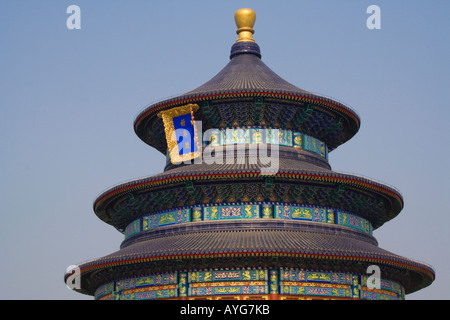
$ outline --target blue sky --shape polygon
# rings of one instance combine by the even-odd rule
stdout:
[[[0,5],[0,253],[0,299],[92,299],[68,290],[62,279],[67,266],[117,251],[124,236],[95,216],[91,206],[97,195],[117,183],[162,172],[165,161],[164,156],[143,143],[133,132],[134,117],[152,102],[192,90],[210,79],[227,64],[231,47],[236,39],[234,13],[239,8],[250,7],[256,11],[255,39],[261,48],[263,61],[280,76],[298,87],[333,98],[350,106],[361,116],[361,128],[354,138],[329,154],[332,170],[362,175],[395,187],[402,193],[406,205],[400,215],[374,232],[380,247],[403,256],[426,262],[436,268],[436,280],[431,286],[407,297],[407,299],[449,299],[449,216],[448,201],[450,177],[448,168],[450,61],[449,23],[450,2],[445,0],[391,1],[324,1],[193,1],[125,1],[49,0],[41,1],[1,0]],[[370,30],[366,27],[367,7],[374,4],[381,8],[381,30]],[[81,30],[68,30],[66,8],[73,3],[81,8]]]

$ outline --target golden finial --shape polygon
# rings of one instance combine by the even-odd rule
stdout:
[[[235,16],[235,20],[237,28],[239,29],[235,32],[239,35],[239,39],[235,42],[250,41],[255,42],[252,35],[253,35],[254,31],[253,27],[256,19],[256,15],[254,10],[248,8],[244,8],[236,11]]]

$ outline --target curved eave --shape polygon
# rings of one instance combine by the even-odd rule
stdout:
[[[387,259],[367,258],[351,255],[308,254],[282,253],[266,251],[260,252],[253,252],[249,254],[245,252],[236,251],[231,253],[205,254],[181,255],[175,255],[157,256],[150,258],[145,258],[125,259],[121,261],[107,262],[100,264],[81,268],[82,277],[88,277],[90,273],[97,271],[108,270],[113,270],[118,267],[136,264],[141,264],[161,261],[172,260],[207,259],[245,257],[259,257],[276,258],[283,257],[303,259],[335,260],[342,262],[362,262],[371,265],[385,265],[407,270],[416,274],[423,278],[422,283],[416,287],[412,288],[407,288],[406,294],[413,293],[430,285],[435,280],[435,273],[428,268],[415,266],[407,263],[398,262]],[[93,295],[95,288],[80,288],[78,292],[89,295]],[[68,273],[64,278],[64,282],[69,275]]]
[[[204,173],[195,171],[170,173],[170,171],[147,178],[135,180],[115,186],[102,194],[94,201],[94,211],[99,218],[109,224],[110,219],[106,213],[106,209],[109,203],[131,192],[146,190],[151,191],[153,188],[168,187],[189,181],[195,182],[238,181],[241,179],[264,179],[269,176],[263,175],[257,170],[230,170],[219,173]],[[395,217],[403,208],[403,197],[397,190],[382,184],[361,177],[329,171],[309,170],[281,170],[277,173],[269,177],[285,181],[289,180],[298,183],[338,184],[381,195],[389,200],[391,204],[391,209],[385,222]],[[380,225],[374,225],[375,230]]]
[[[335,262],[355,268],[361,264],[393,268],[402,271],[406,293],[411,293],[429,285],[434,281],[435,275],[433,268],[423,263],[396,255],[367,242],[338,235],[325,227],[322,231],[317,230],[313,232],[276,230],[248,230],[208,231],[174,235],[156,238],[131,245],[108,256],[79,265],[81,276],[87,278],[93,273],[104,272],[111,272],[110,276],[117,275],[114,270],[122,267],[135,266],[148,270],[160,264],[175,262],[183,260],[192,265],[202,265],[202,260],[215,259],[241,258],[270,259],[274,257],[281,259],[293,259],[307,263],[319,262],[323,265],[333,266]],[[83,288],[91,295],[96,288]]]
[[[203,101],[216,100],[222,100],[247,97],[267,97],[292,101],[310,103],[322,107],[347,119],[353,129],[349,136],[350,137],[354,135],[358,132],[360,125],[360,118],[352,109],[334,100],[308,93],[302,93],[279,90],[272,91],[268,90],[258,90],[252,89],[250,90],[231,90],[217,91],[206,94],[189,94],[183,95],[159,102],[152,105],[143,110],[136,118],[134,122],[134,130],[138,137],[147,144],[151,145],[151,141],[148,140],[145,135],[145,127],[147,122],[150,118],[154,117],[161,111],[169,109],[178,106],[191,103],[198,103]],[[338,146],[328,146],[330,152]]]

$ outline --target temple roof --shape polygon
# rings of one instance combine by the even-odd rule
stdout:
[[[231,59],[227,65],[215,76],[204,84],[197,88],[186,93],[185,96],[204,95],[211,95],[223,93],[244,92],[263,92],[286,93],[294,95],[312,95],[312,93],[301,89],[291,84],[279,76],[266,65],[256,53],[260,50],[256,43],[252,43],[247,46],[259,49],[257,50],[243,50],[234,45],[231,52]]]
[[[92,295],[100,285],[119,279],[153,273],[210,268],[242,267],[309,268],[316,270],[339,270],[365,274],[369,265],[378,265],[387,278],[401,282],[408,294],[429,285],[434,280],[435,271],[427,264],[400,256],[380,248],[376,239],[369,233],[342,224],[260,218],[258,219],[208,220],[160,226],[128,234],[117,252],[80,264],[82,288],[78,291]],[[403,198],[395,188],[359,176],[332,171],[327,158],[301,148],[285,145],[279,147],[278,162],[272,174],[264,174],[262,170],[274,164],[268,154],[259,157],[254,161],[254,154],[245,153],[244,162],[208,162],[208,155],[199,163],[167,165],[163,173],[119,184],[102,193],[94,202],[94,211],[100,219],[123,232],[131,222],[143,216],[177,208],[230,203],[310,204],[328,208],[341,209],[368,220],[375,229],[397,216],[403,208]],[[253,39],[254,12],[248,9],[240,9],[236,17],[239,38],[231,49],[229,62],[217,75],[197,88],[179,96],[153,104],[140,113],[134,123],[135,132],[143,141],[165,154],[167,147],[163,123],[157,116],[159,112],[192,103],[199,105],[194,118],[202,121],[204,128],[225,129],[232,127],[262,127],[295,130],[323,142],[330,151],[351,138],[359,130],[360,120],[353,110],[338,102],[312,93],[293,85],[276,74],[262,61],[260,48]]]
[[[204,127],[215,128],[233,126],[242,119],[238,116],[231,123],[224,118],[219,109],[219,103],[238,102],[243,104],[237,108],[246,109],[250,107],[244,103],[255,98],[266,99],[267,105],[263,107],[262,113],[276,112],[282,115],[288,113],[287,117],[281,117],[274,119],[247,119],[240,124],[245,125],[286,128],[302,128],[302,132],[325,142],[330,151],[351,138],[359,130],[360,122],[359,116],[349,107],[335,100],[315,94],[294,85],[285,80],[269,68],[261,59],[260,47],[253,39],[247,36],[241,39],[241,34],[239,40],[231,47],[230,60],[226,66],[211,79],[195,89],[174,97],[157,102],[147,107],[136,117],[134,125],[135,132],[143,141],[164,153],[167,148],[160,119],[155,116],[158,112],[191,103],[200,105],[199,111],[196,115],[196,119],[202,121]],[[205,109],[203,103],[212,103],[211,111]],[[318,126],[325,132],[319,132],[314,126]],[[309,113],[314,112],[314,114],[305,115],[305,109]],[[306,116],[307,120],[298,121]],[[276,108],[285,108],[281,112]],[[232,108],[228,108],[229,112],[233,113]]]
[[[299,158],[304,152],[298,151],[297,157],[280,154],[277,172],[271,175],[262,174],[261,169],[270,166],[269,162],[250,164],[247,157],[245,163],[219,164],[215,163],[211,164],[203,163],[180,166],[156,175],[123,183],[111,188],[100,195],[94,202],[94,211],[100,219],[114,226],[119,230],[123,230],[131,221],[144,214],[179,206],[178,200],[184,205],[193,204],[215,203],[217,196],[227,203],[227,185],[234,185],[238,179],[243,189],[239,196],[244,197],[253,188],[257,189],[256,195],[266,192],[272,197],[275,202],[293,202],[302,199],[307,203],[320,203],[324,206],[346,210],[359,215],[369,220],[375,229],[397,216],[403,207],[403,199],[400,193],[392,187],[358,176],[336,172],[330,170],[314,160],[321,161],[318,156],[311,155],[310,158]],[[195,199],[194,193],[190,193],[185,183],[192,183],[194,188],[203,193],[202,202],[198,203]],[[262,190],[266,177],[273,180],[274,188],[270,191]],[[298,190],[299,194],[286,201],[287,195],[298,194],[294,192],[286,192],[290,188]],[[345,188],[345,192],[340,193],[341,188]],[[238,199],[228,202],[241,201]]]
[[[234,221],[223,223],[207,222],[199,223],[194,226],[187,226],[165,227],[166,230],[147,231],[140,234],[141,239],[124,247],[118,251],[102,258],[90,261],[80,265],[82,275],[93,271],[100,272],[109,268],[130,265],[135,271],[141,263],[144,272],[149,272],[152,261],[189,260],[200,258],[206,259],[211,258],[216,259],[220,257],[257,256],[266,257],[276,256],[280,258],[307,259],[303,263],[311,263],[315,260],[320,260],[325,264],[333,265],[333,261],[348,264],[366,263],[402,270],[400,273],[407,293],[411,293],[429,284],[434,278],[434,270],[429,266],[420,262],[399,256],[378,247],[375,239],[349,228],[319,223],[305,223],[270,221],[259,222]]]

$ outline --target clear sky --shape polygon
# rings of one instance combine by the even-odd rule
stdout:
[[[361,128],[354,138],[330,153],[332,170],[362,175],[397,188],[403,194],[405,206],[400,215],[374,232],[380,247],[400,255],[428,263],[436,269],[436,280],[431,286],[407,297],[407,299],[449,299],[449,189],[450,49],[449,0],[417,1],[348,0],[206,1],[131,0],[127,1],[48,0],[42,1],[1,0],[0,8],[0,299],[92,299],[68,290],[63,281],[63,275],[68,266],[109,254],[119,249],[123,235],[97,218],[92,209],[93,201],[101,192],[121,182],[162,172],[165,161],[164,156],[143,143],[133,132],[133,122],[136,115],[153,102],[194,89],[210,79],[227,64],[231,47],[236,39],[234,13],[238,8],[251,7],[257,14],[254,37],[261,49],[263,61],[280,76],[298,87],[333,98],[350,106],[361,118]],[[66,25],[68,5],[77,4],[81,10],[81,30],[69,30]],[[366,25],[368,7],[374,4],[381,8],[381,30],[369,30]]]

